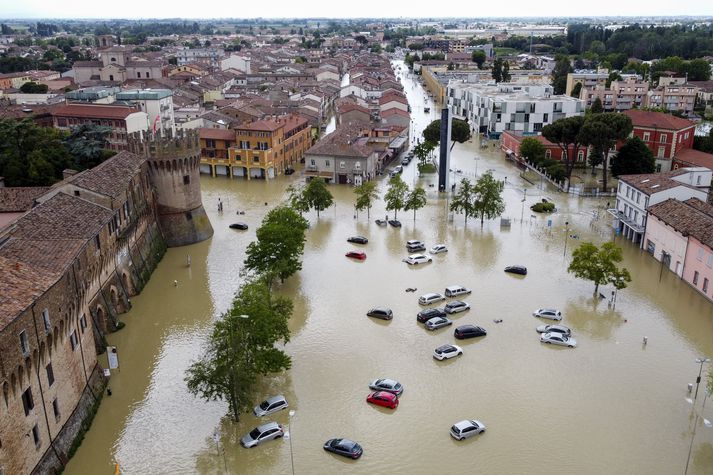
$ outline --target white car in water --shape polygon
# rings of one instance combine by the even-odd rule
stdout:
[[[545,333],[541,335],[540,339],[542,343],[552,344],[574,348],[577,344],[576,340],[561,333],[553,332]]]
[[[562,314],[559,310],[548,308],[542,308],[533,312],[533,316],[557,321],[562,321]]]
[[[402,261],[410,265],[416,265],[424,263],[428,263],[432,262],[432,258],[426,254],[413,254],[408,256],[407,258]]]
[[[439,360],[443,360],[452,358],[463,354],[462,348],[456,345],[447,344],[439,347],[434,350],[433,358]]]
[[[448,252],[447,246],[444,244],[435,244],[430,250],[431,254],[435,254],[444,253]]]

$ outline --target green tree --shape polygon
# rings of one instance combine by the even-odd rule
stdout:
[[[503,60],[497,57],[493,63],[491,71],[492,77],[497,84],[503,81]]]
[[[287,203],[295,210],[301,214],[309,211],[310,207],[305,195],[305,187],[301,185],[297,185],[291,184],[286,190],[288,194]]]
[[[598,97],[596,97],[591,106],[589,110],[592,114],[596,114],[603,113],[604,111],[603,105],[601,99]]]
[[[544,145],[538,140],[532,137],[526,137],[521,142],[519,150],[521,156],[527,161],[537,166],[545,159],[546,149]]]
[[[89,124],[85,124],[75,127],[73,127],[69,136],[64,139],[65,145],[74,158],[75,164],[75,169],[82,170],[92,168],[102,162],[107,156],[104,152],[107,145],[107,136],[113,131],[112,127]]]
[[[575,98],[579,98],[582,88],[582,84],[581,82],[577,82],[573,87],[570,96]]]
[[[504,188],[504,183],[497,180],[493,177],[492,172],[488,171],[479,177],[474,186],[476,196],[473,209],[476,216],[480,216],[482,226],[485,218],[492,219],[501,215],[505,209],[505,204],[502,196],[502,192]]]
[[[405,204],[406,196],[408,192],[408,188],[399,174],[396,174],[390,178],[387,191],[384,196],[387,211],[394,210],[394,219],[396,219],[398,211],[404,208]]]
[[[583,242],[572,254],[572,260],[568,268],[568,272],[573,274],[578,278],[591,281],[595,284],[594,293],[596,294],[600,285],[604,285],[609,283],[614,284],[619,289],[624,289],[631,280],[630,274],[626,268],[618,268],[617,263],[623,261],[622,250],[612,242],[605,243],[599,248],[591,242]]]
[[[616,177],[621,175],[653,173],[655,170],[655,160],[653,154],[646,144],[637,136],[628,139],[615,156],[611,160],[611,167],[612,175]]]
[[[451,150],[456,142],[463,143],[471,139],[471,131],[467,122],[459,119],[452,119],[451,130],[451,141],[452,139]],[[440,120],[433,120],[423,131],[423,136],[425,141],[437,145],[440,141]]]
[[[471,57],[472,61],[472,62],[476,63],[478,69],[483,69],[483,65],[487,59],[486,56],[485,52],[482,50],[474,50]]]
[[[476,211],[475,206],[476,192],[475,188],[468,179],[463,178],[449,206],[450,211],[464,214],[464,223],[467,224],[468,217],[474,215]]]
[[[508,60],[503,62],[502,71],[502,81],[505,82],[509,82],[511,78],[511,74],[509,72],[509,64]]]
[[[326,209],[333,204],[334,200],[332,194],[328,189],[325,180],[319,177],[315,177],[310,180],[305,189],[304,194],[305,199],[309,206],[311,208],[315,209],[319,219],[320,212]]]
[[[11,119],[0,119],[0,176],[4,176],[6,186],[49,186],[62,178],[62,171],[73,166],[73,158],[62,143],[62,132],[56,129],[37,126],[29,117],[19,121]]]
[[[426,206],[427,198],[425,189],[420,186],[417,186],[407,194],[405,199],[404,206],[404,211],[413,210],[414,214],[414,222],[416,218],[416,211]]]
[[[567,187],[569,190],[569,183],[577,156],[582,143],[580,137],[580,132],[585,120],[584,116],[574,116],[559,120],[542,128],[542,135],[549,141],[558,145],[562,151],[562,164],[564,168],[564,175],[567,180]]]
[[[711,76],[711,67],[708,61],[702,58],[698,58],[690,61],[686,66],[686,71],[688,75],[688,81],[706,81],[710,80]]]
[[[268,286],[260,279],[244,283],[235,297],[229,310],[214,324],[206,345],[206,350],[199,360],[192,363],[186,372],[185,379],[189,392],[206,400],[223,400],[228,402],[230,413],[234,421],[238,421],[241,412],[249,410],[253,402],[255,385],[258,376],[282,371],[291,368],[291,358],[275,344],[290,342],[288,322],[293,310],[292,302],[283,297],[273,297]]]
[[[302,268],[301,258],[304,250],[305,232],[308,227],[308,222],[295,210],[288,206],[278,206],[267,213],[256,233],[257,240],[250,243],[246,250],[246,257],[244,264],[246,269],[264,277],[271,283],[276,277],[283,281],[298,271]]]
[[[45,94],[48,90],[48,86],[45,84],[39,84],[35,82],[29,81],[21,85],[20,90],[22,93],[31,94]]]
[[[608,171],[609,173],[608,160],[609,150],[613,147],[618,140],[625,140],[634,128],[630,119],[627,115],[616,113],[602,113],[588,116],[581,129],[579,136],[581,143],[585,144],[602,151],[602,164],[603,168],[602,179],[603,190],[607,190]]]
[[[370,209],[375,201],[379,199],[379,195],[376,189],[376,182],[372,181],[367,181],[354,188],[354,192],[356,196],[355,208],[357,212],[366,209],[367,211],[367,218],[370,219]]]
[[[565,55],[557,55],[555,66],[552,73],[552,85],[554,90],[554,94],[564,94],[566,90],[567,76],[572,70],[569,57]]]

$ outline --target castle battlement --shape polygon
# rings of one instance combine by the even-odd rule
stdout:
[[[149,137],[147,133],[135,132],[129,135],[129,150],[134,153],[140,155],[145,156],[150,160],[159,160],[189,158],[200,155],[200,139],[198,130],[187,130],[179,129],[174,133],[169,129],[162,134],[158,134],[153,137]]]

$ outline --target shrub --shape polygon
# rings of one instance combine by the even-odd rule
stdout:
[[[530,207],[531,210],[535,212],[553,212],[555,209],[555,204],[551,202],[539,202]]]

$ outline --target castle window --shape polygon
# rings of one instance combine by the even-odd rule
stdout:
[[[41,447],[40,446],[40,438],[39,429],[37,424],[35,424],[32,429],[32,434],[34,442],[37,448]]]
[[[47,367],[46,365],[46,370],[48,382],[48,386],[50,386],[51,387],[55,380],[53,372],[52,364],[48,363]]]
[[[184,175],[183,178],[183,184],[186,185],[190,184],[190,175]]]
[[[52,403],[53,411],[56,421],[60,419],[60,413],[59,406],[57,398],[55,398]]]
[[[83,333],[87,326],[87,324],[86,315],[84,314],[83,313],[79,320],[80,324],[80,327]]]
[[[192,213],[190,212],[186,212],[186,218],[188,221],[192,221]]]
[[[76,350],[76,349],[78,345],[78,339],[76,331],[74,329],[70,335],[70,341],[71,347],[73,351]]]
[[[25,330],[24,330],[19,333],[20,346],[23,356],[28,356],[29,354],[29,347],[28,338],[26,333]]]
[[[22,399],[25,416],[28,416],[30,412],[34,407],[34,402],[31,389],[29,386],[26,391],[24,391],[22,395]]]

